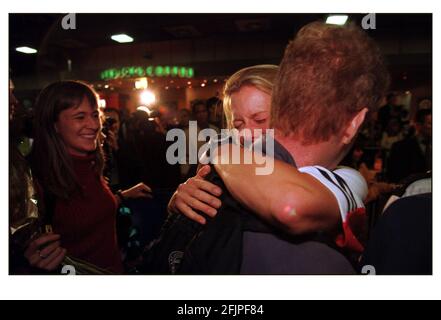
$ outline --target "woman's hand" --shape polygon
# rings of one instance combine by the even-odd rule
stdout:
[[[39,268],[44,270],[51,271],[55,270],[59,266],[63,260],[66,254],[66,249],[60,247],[60,235],[54,234],[45,234],[31,242],[25,251],[24,256],[28,261],[31,266]]]
[[[138,184],[128,189],[121,192],[121,194],[125,199],[134,198],[152,198],[152,189],[143,183],[138,183]]]
[[[209,182],[204,180],[211,169],[209,165],[206,165],[201,167],[196,176],[187,180],[185,183],[179,185],[177,190],[172,197],[169,203],[168,208],[170,212],[175,212],[183,214],[189,218],[199,223],[204,224],[206,223],[206,219],[202,216],[196,213],[195,210],[198,210],[213,218],[217,213],[217,209],[221,207],[221,202],[218,198],[222,192],[221,188]]]

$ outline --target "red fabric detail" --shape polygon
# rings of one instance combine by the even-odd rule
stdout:
[[[336,240],[336,244],[340,247],[351,251],[360,253],[364,251],[364,244],[366,243],[367,235],[367,218],[365,208],[357,208],[355,211],[349,212],[347,216],[345,221],[343,221],[343,233],[337,236]]]
[[[116,273],[123,273],[123,268],[121,258],[117,242],[116,229],[116,219],[117,203],[114,196],[98,174],[93,169],[94,162],[94,157],[73,157],[74,170],[78,180],[82,188],[82,194],[74,194],[67,200],[57,200],[55,204],[53,220],[53,225],[54,233],[60,234],[62,247],[67,248],[67,254],[72,256],[94,264],[100,267]]]

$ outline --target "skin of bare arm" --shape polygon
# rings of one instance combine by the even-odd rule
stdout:
[[[341,222],[341,218],[337,201],[331,191],[313,177],[307,174],[299,172],[296,168],[277,160],[274,161],[274,171],[268,175],[256,175],[256,168],[262,166],[255,163],[262,163],[265,156],[253,153],[253,164],[234,164],[230,161],[231,149],[227,151],[232,145],[224,145],[218,148],[217,156],[214,160],[214,167],[223,180],[230,193],[242,204],[257,214],[265,220],[293,234],[302,234],[319,231],[337,232]],[[244,154],[252,151],[241,148],[241,159],[244,159]]]

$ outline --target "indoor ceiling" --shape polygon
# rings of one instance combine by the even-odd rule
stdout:
[[[312,21],[324,20],[328,14],[230,14],[209,13],[205,14],[76,14],[76,30],[63,30],[59,27],[64,14],[9,14],[10,67],[16,75],[22,75],[34,71],[38,55],[26,55],[16,52],[15,48],[19,46],[28,46],[52,52],[67,52],[71,50],[88,49],[118,44],[110,39],[111,34],[126,33],[133,37],[136,43],[203,38],[228,37],[246,37],[251,34],[261,39],[277,37],[288,41],[300,27]],[[371,35],[382,39],[402,37],[407,38],[432,38],[432,19],[430,14],[377,14],[377,28]],[[350,14],[350,19],[356,23],[360,24],[363,14]]]

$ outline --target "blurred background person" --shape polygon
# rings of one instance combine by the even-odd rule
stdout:
[[[387,175],[392,182],[397,182],[413,174],[423,173],[432,170],[432,113],[431,109],[423,109],[418,111],[415,117],[414,132],[402,140],[397,142],[392,145],[388,162],[388,166]]]
[[[178,111],[178,117],[179,127],[182,129],[188,128],[190,119],[191,119],[191,113],[188,109],[184,108],[183,108]]]
[[[42,218],[43,212],[37,193],[35,182],[31,171],[23,153],[19,148],[24,132],[25,118],[25,114],[13,92],[14,88],[12,81],[10,81],[9,94],[9,131],[10,135],[9,152],[10,161],[9,182],[9,248],[10,252],[9,265],[9,270],[10,274],[23,274],[42,273],[43,271],[53,271],[58,267],[65,257],[66,250],[60,246],[59,234],[44,234],[42,227]],[[31,247],[36,247],[35,254],[30,256]],[[49,243],[51,245],[43,247]]]
[[[398,141],[403,139],[403,135],[402,124],[399,118],[391,118],[388,123],[381,140],[381,147],[385,153],[385,158],[387,158],[390,150],[393,144]]]
[[[201,130],[206,129],[210,129],[214,130],[218,134],[220,133],[220,129],[214,125],[209,122],[209,114],[208,109],[206,103],[202,100],[196,100],[192,102],[191,109],[191,120],[196,122],[196,136],[198,137]],[[183,129],[186,137],[186,159],[185,163],[180,165],[181,181],[184,181],[190,177],[193,177],[196,173],[198,164],[190,163],[190,148],[190,144],[194,144],[193,146],[198,155],[200,149],[203,145],[207,143],[208,139],[207,137],[207,141],[194,141],[190,140],[190,128],[188,127]]]
[[[223,111],[222,100],[215,96],[208,99],[207,98],[206,104],[209,114],[209,123],[217,127],[218,128],[224,128],[225,124],[224,114]]]
[[[209,122],[209,113],[207,105],[203,100],[195,100],[197,101],[193,102],[191,108],[192,112],[193,120],[197,121],[198,131],[209,128],[213,129],[219,132],[219,128]]]
[[[103,148],[105,155],[105,163],[104,176],[107,178],[112,191],[116,192],[120,187],[119,168],[120,148],[121,140],[120,135],[121,119],[120,114],[118,110],[113,108],[104,108],[103,111],[104,120],[103,121],[103,127],[102,131],[105,136],[103,144]]]
[[[378,120],[380,123],[383,132],[387,127],[391,118],[396,118],[402,121],[406,118],[408,114],[407,110],[405,110],[404,106],[400,104],[400,97],[397,92],[392,92],[387,95],[386,100],[386,104],[379,109],[378,114]]]
[[[157,236],[166,216],[168,201],[180,182],[180,171],[179,164],[174,165],[167,163],[166,152],[171,142],[166,141],[167,121],[173,128],[175,124],[174,117],[164,117],[154,108],[149,114],[141,110],[134,111],[126,123],[126,138],[121,142],[120,147],[119,169],[121,188],[125,188],[140,181],[151,187],[153,199],[130,199],[124,203],[130,210],[130,218],[122,219],[120,236],[121,244],[127,247],[127,259],[134,261],[141,252],[144,245]],[[171,119],[169,123],[166,119]]]

